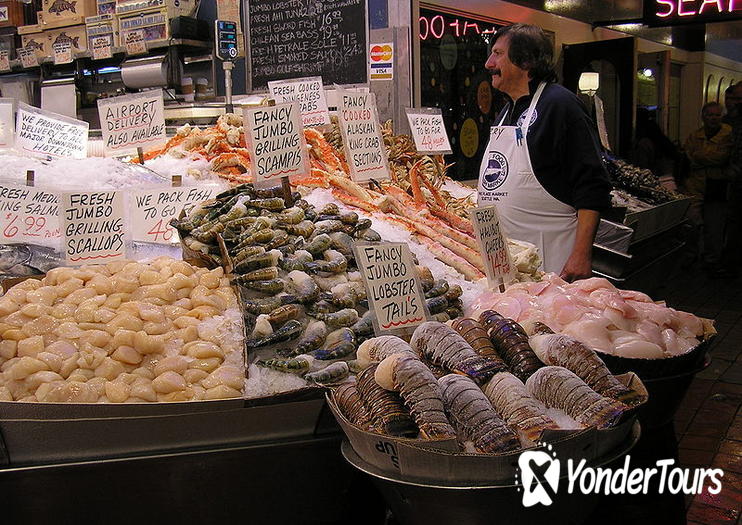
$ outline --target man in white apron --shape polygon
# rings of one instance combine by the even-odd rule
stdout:
[[[609,207],[611,186],[600,156],[599,143],[591,120],[584,106],[574,94],[554,83],[551,43],[541,29],[524,23],[502,28],[495,36],[495,42],[486,66],[492,74],[492,85],[511,99],[491,131],[488,147],[481,164],[478,188],[478,205],[483,206],[495,204],[506,234],[512,238],[531,242],[539,248],[544,264],[544,271],[557,273],[569,281],[591,276],[592,245],[602,209]]]

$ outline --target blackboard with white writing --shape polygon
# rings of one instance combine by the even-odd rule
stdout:
[[[320,2],[313,0],[248,0],[247,10],[249,43],[249,90],[265,89],[268,81],[320,75],[325,85],[365,83],[368,75],[367,50],[367,17],[366,0],[327,0]]]

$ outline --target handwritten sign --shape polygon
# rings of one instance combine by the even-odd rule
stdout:
[[[158,145],[166,141],[166,132],[164,114],[163,93],[161,89],[148,91],[141,93],[108,98],[98,100],[98,110],[105,149],[107,154],[113,155],[132,150],[137,148]]]
[[[66,262],[71,265],[108,262],[125,258],[124,219],[124,211],[125,201],[123,193],[119,191],[101,191],[97,192],[64,192],[60,194],[60,219],[62,226],[62,248],[65,253]]]
[[[377,333],[399,331],[422,324],[426,320],[425,303],[412,258],[408,246],[403,243],[381,243],[370,245],[356,244],[354,248],[360,271],[366,285],[370,308],[376,315],[374,326]]]
[[[383,146],[383,140],[381,135],[374,94],[353,92],[338,88],[338,105],[339,121],[346,157],[351,170],[351,178],[358,183],[365,182],[371,179],[381,180],[389,178],[386,152]]]
[[[245,134],[253,161],[253,175],[256,187],[273,185],[278,178],[305,174],[309,172],[309,164],[307,160],[307,150],[301,125],[299,106],[296,102],[243,110]]]
[[[303,126],[308,127],[322,125],[327,125],[331,123],[326,96],[321,77],[310,77],[306,78],[282,81],[268,81],[268,88],[271,95],[278,103],[291,102],[295,100],[299,103]]]
[[[9,50],[0,50],[0,71],[10,71],[11,69],[9,54]]]
[[[0,98],[0,148],[12,147],[14,140],[14,99],[10,98]]]
[[[202,186],[154,189],[133,191],[130,194],[129,208],[131,221],[132,239],[134,241],[167,244],[178,241],[175,231],[169,224],[170,220],[177,217],[184,208],[187,214],[195,204],[210,199],[220,188],[213,186]]]
[[[72,62],[72,43],[70,40],[65,42],[59,42],[53,44],[53,56],[54,64],[64,64]]]
[[[127,55],[147,54],[147,50],[144,31],[140,29],[125,33],[125,47]]]
[[[49,239],[56,239],[60,236],[58,212],[59,196],[55,193],[31,187],[0,183],[0,223],[2,227],[0,231],[0,243],[21,243],[50,244]]]
[[[407,108],[406,113],[418,153],[423,154],[450,154],[452,151],[443,120],[442,112],[440,108],[418,108],[420,109]]]
[[[34,49],[29,47],[26,47],[17,49],[17,52],[20,58],[23,68],[32,68],[38,66],[38,58]]]
[[[15,139],[16,147],[32,154],[41,156],[83,158],[87,157],[88,123],[39,109],[19,102],[16,119],[16,135]]]
[[[103,35],[101,36],[97,36],[90,39],[90,47],[93,60],[100,60],[110,58],[113,56],[112,49],[112,35]]]
[[[481,252],[486,274],[490,288],[495,288],[510,283],[514,277],[514,269],[507,246],[507,240],[501,228],[496,206],[483,207],[473,208],[469,212]]]

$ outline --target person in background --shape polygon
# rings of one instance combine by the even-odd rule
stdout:
[[[630,161],[638,167],[651,170],[663,186],[676,192],[678,183],[682,178],[680,172],[683,165],[683,157],[681,152],[663,132],[658,124],[652,119],[649,111],[644,108],[637,108],[637,119],[635,141],[634,147],[630,155]]]
[[[728,202],[727,197],[729,185],[728,163],[732,146],[732,130],[729,125],[722,123],[722,106],[717,102],[709,102],[703,106],[701,114],[703,126],[690,134],[684,145],[685,152],[691,161],[691,169],[689,177],[684,181],[683,190],[692,199],[688,215],[694,226],[702,231],[703,247],[701,253],[705,265],[714,277],[720,272],[720,264],[724,245]]]
[[[478,188],[478,205],[496,205],[505,231],[511,237],[531,242],[539,248],[545,271],[558,273],[566,280],[571,281],[592,276],[592,246],[597,229],[601,210],[609,207],[611,185],[600,155],[600,146],[594,125],[586,109],[575,94],[555,83],[552,43],[541,29],[533,25],[516,24],[499,29],[494,36],[493,48],[485,66],[492,76],[492,86],[505,95],[508,103],[497,118],[498,124],[491,129],[489,143],[481,164]]]
[[[728,169],[728,177],[730,181],[729,202],[729,212],[727,226],[727,243],[719,276],[732,278],[737,276],[742,262],[742,80],[727,90],[725,100],[726,111],[725,122],[732,127],[732,143]]]

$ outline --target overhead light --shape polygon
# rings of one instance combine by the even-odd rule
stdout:
[[[653,70],[650,68],[644,68],[642,72],[645,77],[650,78],[653,76]]]
[[[579,79],[578,84],[578,88],[581,93],[591,96],[595,95],[599,88],[599,73],[593,72],[582,72]]]

